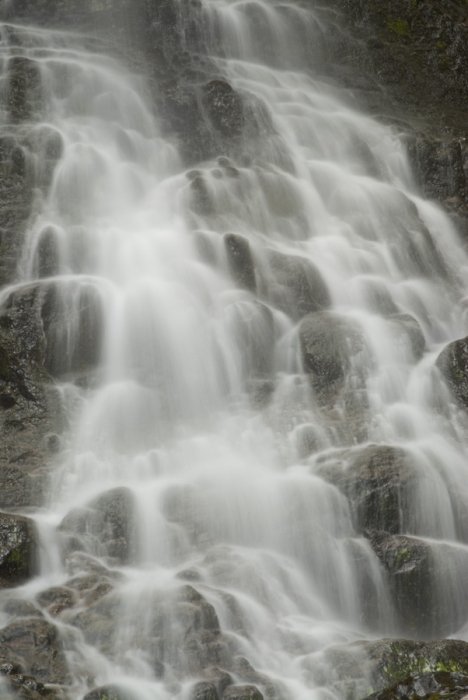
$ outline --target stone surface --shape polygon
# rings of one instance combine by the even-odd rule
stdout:
[[[446,346],[437,359],[436,363],[449,387],[456,399],[464,408],[468,408],[468,337],[453,342]]]
[[[414,639],[435,639],[453,634],[463,626],[468,618],[468,596],[464,582],[468,573],[468,555],[463,548],[402,535],[390,536],[386,533],[373,531],[366,533],[387,574],[392,602],[397,615],[398,627],[407,636]]]
[[[325,283],[318,269],[307,259],[292,255],[286,255],[273,250],[268,257],[270,269],[269,292],[268,297],[274,305],[289,315],[298,320],[310,313],[324,309],[330,306],[330,296]]]
[[[28,518],[15,515],[0,513],[0,588],[6,588],[21,584],[27,581],[37,572],[38,556],[38,536],[33,522]]]
[[[355,524],[359,532],[365,529],[383,530],[392,533],[404,532],[411,522],[412,497],[418,474],[412,466],[410,456],[401,448],[383,445],[369,445],[361,449],[344,450],[319,458],[314,467],[314,472],[340,489],[349,498],[355,518]]]
[[[28,619],[15,621],[0,630],[0,656],[20,664],[26,674],[33,676],[38,682],[46,684],[65,684],[70,681],[69,672],[61,640],[57,628],[43,619]]]
[[[227,688],[224,693],[223,700],[263,700],[263,695],[256,686],[252,685],[232,685]]]
[[[129,563],[136,555],[136,543],[134,497],[130,489],[123,487],[118,487],[104,493],[89,503],[86,508],[75,509],[68,513],[62,521],[59,528],[64,533],[73,535],[78,539],[68,538],[67,547],[71,550],[81,547],[94,554],[108,556],[120,563]]]
[[[225,235],[224,240],[230,271],[235,281],[239,286],[252,292],[256,292],[256,287],[255,268],[249,242],[245,237],[233,233]]]
[[[446,672],[440,671],[441,672],[423,674],[408,678],[392,685],[379,692],[372,694],[367,697],[376,700],[417,700],[429,697],[433,700],[437,700],[448,697],[452,698],[455,700],[466,696],[468,689],[468,676],[463,674]]]

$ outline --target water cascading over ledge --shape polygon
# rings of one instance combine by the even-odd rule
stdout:
[[[0,459],[1,614],[0,657],[5,697],[134,700],[329,697],[357,699],[420,670],[468,672],[464,642],[430,642],[450,635],[463,639],[468,618],[468,511],[462,346],[448,344],[466,335],[466,257],[450,222],[438,207],[418,196],[399,135],[359,112],[348,94],[325,80],[328,12],[297,3],[205,3],[145,3],[119,6],[120,17],[132,17],[127,30],[102,4],[84,9],[61,1],[46,9],[7,2],[1,32],[0,228],[2,236],[0,338],[2,449]],[[118,24],[102,34],[107,16]],[[127,59],[135,33],[141,40]],[[417,639],[391,644],[385,637]]]

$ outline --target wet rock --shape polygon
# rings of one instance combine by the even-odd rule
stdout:
[[[223,700],[263,700],[263,695],[256,686],[252,685],[234,685],[228,687],[224,693]]]
[[[121,688],[117,685],[107,685],[95,689],[84,696],[83,700],[135,700],[134,695],[125,689]]]
[[[296,320],[300,319],[310,313],[318,311],[329,307],[331,302],[327,287],[319,271],[310,261],[298,256],[287,255],[274,251],[269,254],[269,262],[273,284],[269,284],[268,298],[273,304]]]
[[[437,700],[448,697],[456,699],[461,698],[466,696],[468,689],[468,676],[456,673],[442,672],[434,673],[427,673],[408,678],[392,685],[379,692],[373,694],[367,697],[376,700],[416,700],[429,697],[434,700]]]
[[[119,619],[119,599],[113,595],[108,595],[78,614],[71,618],[70,623],[79,629],[82,633],[86,642],[91,645],[97,647],[101,653],[107,656],[112,657],[114,653],[117,639]]]
[[[25,517],[0,513],[0,588],[6,588],[21,584],[25,582],[35,575],[37,568],[38,544],[37,534],[33,521]]]
[[[15,599],[11,599],[6,601],[2,608],[3,612],[15,618],[38,617],[43,617],[42,612],[32,603],[25,600]]]
[[[10,59],[8,66],[9,71],[7,101],[11,121],[18,122],[29,120],[40,105],[41,91],[41,80],[39,67],[37,63],[31,59],[19,56],[16,56]]]
[[[41,303],[41,316],[46,343],[44,359],[44,366],[51,376],[58,378],[68,374],[80,373],[94,369],[99,364],[102,345],[104,324],[102,302],[98,289],[92,285],[64,286],[57,284],[49,284],[46,288]]]
[[[411,523],[411,513],[414,489],[418,475],[412,466],[409,455],[401,448],[383,445],[369,445],[361,449],[345,450],[317,459],[314,472],[340,489],[347,497],[352,505],[356,526],[359,532],[365,529],[381,530],[396,534],[405,531]]]
[[[41,592],[41,593],[36,596],[37,601],[42,607],[47,609],[50,615],[55,616],[59,614],[64,610],[74,607],[77,601],[75,594],[72,590],[62,587],[54,587]]]
[[[217,691],[215,686],[211,683],[202,681],[202,682],[197,683],[191,688],[190,693],[189,700],[219,700]]]
[[[82,540],[85,547],[89,547],[90,551],[98,555],[106,554],[121,563],[129,563],[136,554],[135,525],[135,506],[133,494],[130,490],[124,487],[118,487],[107,492],[90,502],[87,508],[76,509],[67,514],[60,525],[60,530],[65,533],[72,533]]]
[[[10,660],[21,665],[25,673],[32,676],[41,683],[60,684],[68,683],[70,678],[63,647],[56,627],[42,619],[28,619],[11,623],[0,631],[0,656]]]
[[[223,697],[224,692],[228,686],[230,686],[233,682],[231,675],[225,671],[217,667],[209,667],[205,670],[204,675],[206,679],[210,685],[214,686],[217,693],[220,698]]]
[[[240,136],[245,123],[243,101],[240,95],[226,81],[220,80],[212,80],[203,87],[202,97],[203,107],[212,126],[224,136],[231,137],[229,138]]]
[[[256,288],[255,268],[249,242],[247,239],[240,235],[231,233],[224,236],[224,240],[230,271],[236,283],[241,287],[255,294]]]
[[[53,227],[48,227],[43,231],[41,233],[37,249],[38,267],[38,276],[41,278],[51,277],[59,273],[60,269],[60,259],[57,241],[57,235]]]
[[[358,643],[358,647],[364,650],[369,664],[369,676],[371,684],[375,689],[380,690],[396,682],[402,681],[410,676],[414,676],[422,673],[451,672],[462,674],[468,674],[468,643],[463,641],[450,639],[443,639],[427,643],[423,642],[404,639],[384,639],[374,642]]]
[[[415,318],[409,314],[392,314],[389,318],[394,321],[398,334],[405,345],[409,345],[410,349],[415,361],[420,360],[424,353],[426,343],[424,335],[419,324]]]
[[[468,408],[468,337],[453,342],[446,346],[437,359],[436,363],[453,394],[463,407]]]
[[[421,539],[401,535],[393,536],[380,532],[368,532],[371,543],[387,574],[394,607],[396,611],[400,630],[409,637],[416,639],[431,639],[452,634],[461,627],[468,618],[468,597],[464,584],[468,571],[468,556],[464,550],[455,546],[429,542]]]
[[[351,357],[363,351],[364,343],[361,333],[347,318],[327,311],[308,315],[302,322],[300,328],[300,338],[303,366],[320,401],[325,403],[330,401],[343,386],[351,368]]]
[[[267,306],[256,301],[239,302],[235,307],[233,317],[234,334],[240,355],[243,374],[248,384],[252,385],[252,380],[271,377],[274,363],[275,329],[273,314]]]

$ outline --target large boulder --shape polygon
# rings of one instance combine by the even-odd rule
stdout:
[[[361,532],[365,529],[381,530],[396,534],[407,530],[411,523],[412,515],[412,498],[417,484],[418,474],[412,465],[410,456],[403,448],[386,445],[367,445],[366,447],[339,451],[319,457],[314,464],[314,473],[340,489],[350,501],[355,519],[355,527]]]
[[[246,238],[237,234],[230,233],[225,235],[224,240],[230,270],[234,279],[239,286],[252,292],[256,292],[256,287],[255,268],[249,242]]]
[[[331,303],[329,292],[321,274],[314,264],[307,259],[296,255],[288,255],[275,251],[270,251],[268,258],[269,269],[267,283],[267,292],[268,300],[275,306],[289,315],[295,320],[299,320],[308,314],[328,308]]]
[[[0,631],[0,656],[21,666],[25,673],[32,676],[41,683],[48,684],[66,684],[71,680],[62,642],[56,627],[43,619],[37,618],[30,618],[12,622]]]
[[[352,369],[359,371],[359,366],[352,367],[352,359],[364,351],[365,347],[363,336],[359,329],[347,318],[333,312],[326,312],[322,312],[310,314],[304,318],[300,326],[300,339],[303,367],[309,378],[315,393],[320,403],[329,403],[334,401],[338,393],[343,389]]]
[[[454,633],[463,626],[468,618],[468,595],[465,584],[468,573],[468,555],[464,548],[402,535],[392,536],[382,532],[368,532],[371,543],[385,570],[388,580],[393,605],[396,612],[398,628],[407,636],[414,639],[433,639]]]
[[[429,696],[434,700],[441,700],[447,696],[456,700],[466,697],[468,689],[468,675],[441,671],[434,673],[427,673],[408,678],[392,685],[379,692],[371,694],[366,700],[372,699],[373,700],[420,700]]]
[[[37,572],[38,560],[38,536],[33,522],[28,518],[16,515],[0,513],[0,588],[10,587],[21,584],[30,579]]]
[[[82,542],[83,548],[97,555],[106,555],[121,563],[128,563],[136,557],[135,504],[132,492],[127,487],[117,487],[102,494],[89,503],[87,507],[71,510],[62,521],[59,528],[68,538],[68,547],[74,548],[76,542],[75,538]]]
[[[228,687],[224,693],[223,700],[263,700],[263,695],[256,686],[252,685],[233,685]]]
[[[436,363],[453,394],[457,400],[463,407],[468,408],[468,337],[454,341],[447,345],[438,357]]]
[[[106,685],[95,689],[85,695],[84,700],[135,700],[135,696],[129,691],[117,685]]]

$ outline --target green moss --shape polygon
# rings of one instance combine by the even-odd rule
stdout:
[[[409,25],[407,21],[400,18],[392,18],[390,15],[387,19],[387,27],[399,36],[411,37],[411,31]]]
[[[445,50],[446,46],[446,43],[442,41],[438,41],[436,44],[437,49],[440,51],[441,51]]]
[[[451,68],[451,60],[449,56],[445,55],[441,59],[439,63],[439,68],[441,71],[445,71]],[[459,373],[460,375],[463,373]]]

